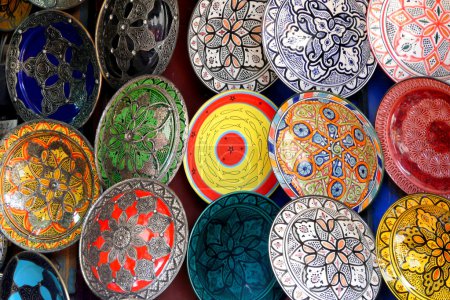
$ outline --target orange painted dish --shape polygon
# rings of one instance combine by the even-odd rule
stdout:
[[[25,123],[11,131],[0,143],[0,221],[1,229],[5,236],[14,243],[23,248],[40,252],[50,252],[60,250],[67,247],[77,241],[81,232],[81,224],[91,204],[96,201],[101,192],[100,183],[95,166],[93,150],[86,139],[75,129],[63,123],[46,120]]]
[[[32,6],[28,1],[20,0],[0,0],[1,7],[0,12],[0,31],[11,31],[15,29],[29,14],[31,10]]]

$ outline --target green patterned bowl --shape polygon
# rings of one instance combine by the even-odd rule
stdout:
[[[283,293],[277,283],[271,269],[268,251],[268,238],[271,225],[280,208],[269,199],[256,193],[246,192],[239,192],[226,195],[215,201],[206,208],[193,227],[189,243],[187,260],[188,272],[193,288],[198,297],[203,300],[210,299],[218,300],[222,299],[259,300],[279,299]]]

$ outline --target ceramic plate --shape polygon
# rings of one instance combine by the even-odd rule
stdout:
[[[37,6],[41,8],[48,9],[67,9],[72,8],[79,5],[85,1],[86,0],[28,0],[28,1]]]
[[[187,263],[189,276],[193,287],[199,299],[208,300],[230,299],[243,300],[275,300],[281,297],[282,291],[272,273],[268,253],[268,238],[270,227],[278,211],[279,207],[269,199],[256,193],[244,192],[239,192],[226,195],[217,200],[206,208],[197,221],[193,228],[189,243]]]
[[[394,81],[398,82],[410,77],[428,76],[450,82],[450,55],[448,49],[450,41],[450,6],[447,1],[433,0],[417,0],[413,1],[393,0],[372,0],[369,5],[367,23],[369,40],[373,52],[382,68]]]
[[[0,31],[10,31],[15,29],[29,14],[31,10],[32,6],[28,1],[20,0],[11,0],[7,1],[3,1],[1,4],[0,17]]]
[[[100,194],[100,184],[95,167],[93,152],[88,142],[78,131],[64,124],[48,120],[28,122],[17,127],[4,137],[0,145],[0,228],[7,238],[22,248],[43,252],[56,251],[67,247],[78,240],[81,230],[81,224],[91,204],[96,201]]]
[[[355,93],[365,85],[372,75],[376,67],[376,62],[371,52],[366,32],[366,16],[367,2],[363,0],[345,0],[327,1],[305,0],[269,0],[266,9],[263,22],[263,44],[266,55],[277,75],[290,87],[296,91],[305,91],[313,89],[327,91],[347,97]]]
[[[220,94],[212,98],[199,109],[190,125],[190,134],[187,144],[187,151],[184,161],[184,168],[191,186],[203,200],[209,203],[226,194],[237,191],[254,191],[263,195],[269,195],[274,191],[278,184],[270,166],[266,140],[272,118],[275,114],[276,106],[268,99],[258,93],[241,90],[235,90]]]
[[[450,135],[450,86],[435,79],[421,78],[414,78],[400,82],[390,89],[384,97],[377,113],[376,126],[386,158],[386,170],[398,186],[408,194],[422,192],[427,192],[450,197],[450,146],[449,141]]]
[[[105,0],[98,18],[96,32],[96,49],[102,72],[107,81],[116,89],[131,79],[144,74],[161,74],[166,68],[174,51],[178,33],[179,19],[178,4],[177,0]]]
[[[443,299],[450,299],[449,275],[450,265],[450,201],[442,197],[429,194],[414,194],[401,198],[388,209],[382,219],[378,228],[376,243],[378,261],[385,281],[392,292],[399,300],[416,299],[420,300]]]
[[[30,120],[40,118],[48,118],[65,122],[77,128],[81,127],[89,118],[95,107],[100,92],[101,78],[92,40],[84,27],[73,17],[63,12],[52,10],[46,10],[35,13],[22,22],[12,36],[6,64],[7,84],[9,93],[19,115],[25,120]]]
[[[174,85],[168,80],[162,77],[144,76],[135,79],[127,83],[114,95],[104,111],[98,126],[95,145],[96,161],[101,181],[108,187],[125,179],[136,177],[146,177],[158,180],[163,183],[169,183],[180,167],[185,150],[185,143],[188,132],[188,116],[183,98]]]
[[[299,196],[310,195],[323,195],[341,201],[349,207],[359,212],[366,208],[375,197],[382,180],[384,169],[383,155],[377,135],[373,127],[364,115],[351,103],[337,96],[322,92],[307,92],[292,97],[281,106],[273,120],[269,134],[269,152],[271,164],[280,184],[289,196],[294,199]]]
[[[83,231],[80,243],[79,253],[81,268],[84,278],[88,285],[95,294],[103,299],[154,299],[168,287],[178,272],[183,262],[186,253],[188,233],[188,226],[185,212],[179,199],[168,187],[152,180],[140,178],[127,180],[115,185],[106,191],[91,209],[83,225]]]
[[[38,253],[29,251],[31,252],[22,252],[14,256],[8,263],[4,271],[2,280],[0,284],[0,298],[10,300],[19,299],[69,300],[70,298],[63,280],[54,265],[44,256]]]
[[[224,0],[199,0],[191,18],[188,36],[188,47],[192,65],[197,75],[204,83],[208,87],[215,92],[220,92],[233,89],[245,89],[260,92],[272,84],[277,78],[263,52],[262,43],[262,20],[267,0],[250,0],[246,1]]]
[[[272,226],[269,237],[269,254],[273,270],[279,283],[290,298],[296,300],[336,300],[340,299],[367,300],[375,299],[381,284],[381,275],[376,259],[374,238],[370,229],[358,214],[340,203],[325,197],[313,196],[296,199],[290,202],[279,212]]]

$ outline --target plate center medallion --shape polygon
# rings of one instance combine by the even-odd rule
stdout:
[[[216,149],[216,154],[219,160],[226,166],[235,166],[241,163],[246,153],[246,141],[243,136],[236,132],[228,132],[220,137],[217,144]]]

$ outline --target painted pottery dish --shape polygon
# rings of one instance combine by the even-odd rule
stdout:
[[[281,106],[273,120],[269,134],[269,150],[270,160],[275,174],[284,190],[292,199],[307,195],[322,195],[341,201],[349,207],[359,212],[366,208],[375,197],[382,181],[384,169],[383,155],[377,135],[372,125],[362,113],[352,104],[344,99],[334,95],[323,92],[308,92],[293,96]]]
[[[383,150],[386,157],[386,170],[397,185],[408,194],[422,192],[426,192],[450,197],[450,86],[440,81],[429,78],[413,78],[398,83],[387,92],[382,101],[377,113],[376,128],[381,140]]]
[[[0,228],[7,238],[22,248],[43,252],[57,251],[67,247],[77,241],[79,237],[83,220],[91,204],[96,201],[100,194],[100,184],[95,166],[93,151],[87,140],[75,129],[62,123],[48,120],[28,122],[17,127],[4,137],[0,145]]]
[[[375,299],[380,288],[381,282],[381,275],[376,259],[374,238],[370,229],[358,214],[341,203],[325,197],[317,196],[307,196],[289,202],[278,214],[272,226],[269,237],[269,252],[271,264],[276,277],[281,286],[290,298],[296,300],[336,300],[340,299],[367,300]]]
[[[29,120],[47,118],[65,122],[77,128],[81,127],[89,118],[93,111],[100,93],[101,77],[92,40],[84,27],[74,18],[68,14],[53,10],[46,10],[35,13],[22,22],[12,36],[6,64],[7,84],[11,98],[19,115],[25,120]]]
[[[185,103],[180,93],[170,81],[162,77],[150,76],[142,76],[127,83],[114,95],[104,111],[98,126],[95,145],[96,161],[100,177],[104,185],[108,187],[123,180],[135,177],[145,177],[155,179],[165,184],[170,182],[180,167],[185,150],[185,143],[188,133],[188,116]]]
[[[366,29],[366,20],[367,0],[347,0],[327,1],[305,0],[268,0],[263,22],[263,46],[268,59],[276,73],[289,87],[298,92],[314,89],[326,91],[347,97],[357,92],[368,82],[376,67],[376,61],[370,50]]]
[[[82,273],[87,284],[96,295],[103,299],[154,299],[168,287],[178,272],[183,262],[186,253],[188,238],[188,226],[185,212],[179,199],[167,186],[149,179],[140,178],[127,180],[117,184],[105,191],[89,212],[83,226],[83,231],[80,243],[79,254]]]
[[[72,8],[79,5],[85,1],[86,0],[28,0],[28,1],[37,6],[41,8],[48,9],[67,9]]]
[[[413,194],[400,199],[389,208],[384,215],[378,228],[376,241],[378,262],[385,281],[397,299],[403,300],[412,299],[424,300],[439,299],[450,299],[449,275],[450,265],[450,200],[439,196],[430,194]]]
[[[11,258],[4,271],[2,280],[0,284],[0,298],[7,300],[33,299],[52,300],[69,300],[70,298],[63,280],[54,265],[43,255],[36,252],[26,251],[18,254]]]
[[[31,10],[32,6],[28,1],[20,0],[1,0],[0,21],[0,31],[10,31],[15,29],[29,14]]]
[[[242,90],[235,90],[222,93],[210,99],[199,109],[190,125],[190,135],[188,139],[186,155],[184,159],[184,168],[191,186],[203,200],[209,203],[230,192],[247,191],[253,191],[266,196],[270,195],[278,185],[277,181],[270,166],[266,140],[271,121],[276,112],[276,106],[268,99],[258,93]]]
[[[450,83],[450,53],[448,49],[450,42],[450,6],[448,1],[434,0],[417,0],[413,1],[393,0],[371,0],[368,10],[367,26],[371,48],[382,68],[396,82],[412,77],[427,76],[446,81]]]
[[[178,33],[179,21],[178,0],[105,0],[98,18],[96,32],[96,49],[102,73],[105,78],[113,87],[117,89],[131,79],[144,74],[161,74],[166,68],[174,51]]]
[[[272,84],[277,78],[264,54],[262,46],[262,20],[267,0],[253,0],[243,1],[227,0],[200,0],[194,10],[191,20],[188,35],[188,47],[192,65],[198,77],[203,81],[206,86],[215,92],[221,92],[233,89],[245,89],[260,92]]]
[[[268,251],[268,238],[271,224],[280,208],[269,199],[256,193],[244,192],[238,192],[226,195],[215,201],[205,209],[193,227],[189,243],[187,263],[189,276],[193,287],[199,299],[208,300],[229,300],[233,299],[240,300],[275,300],[281,298],[282,292],[271,270]]]

